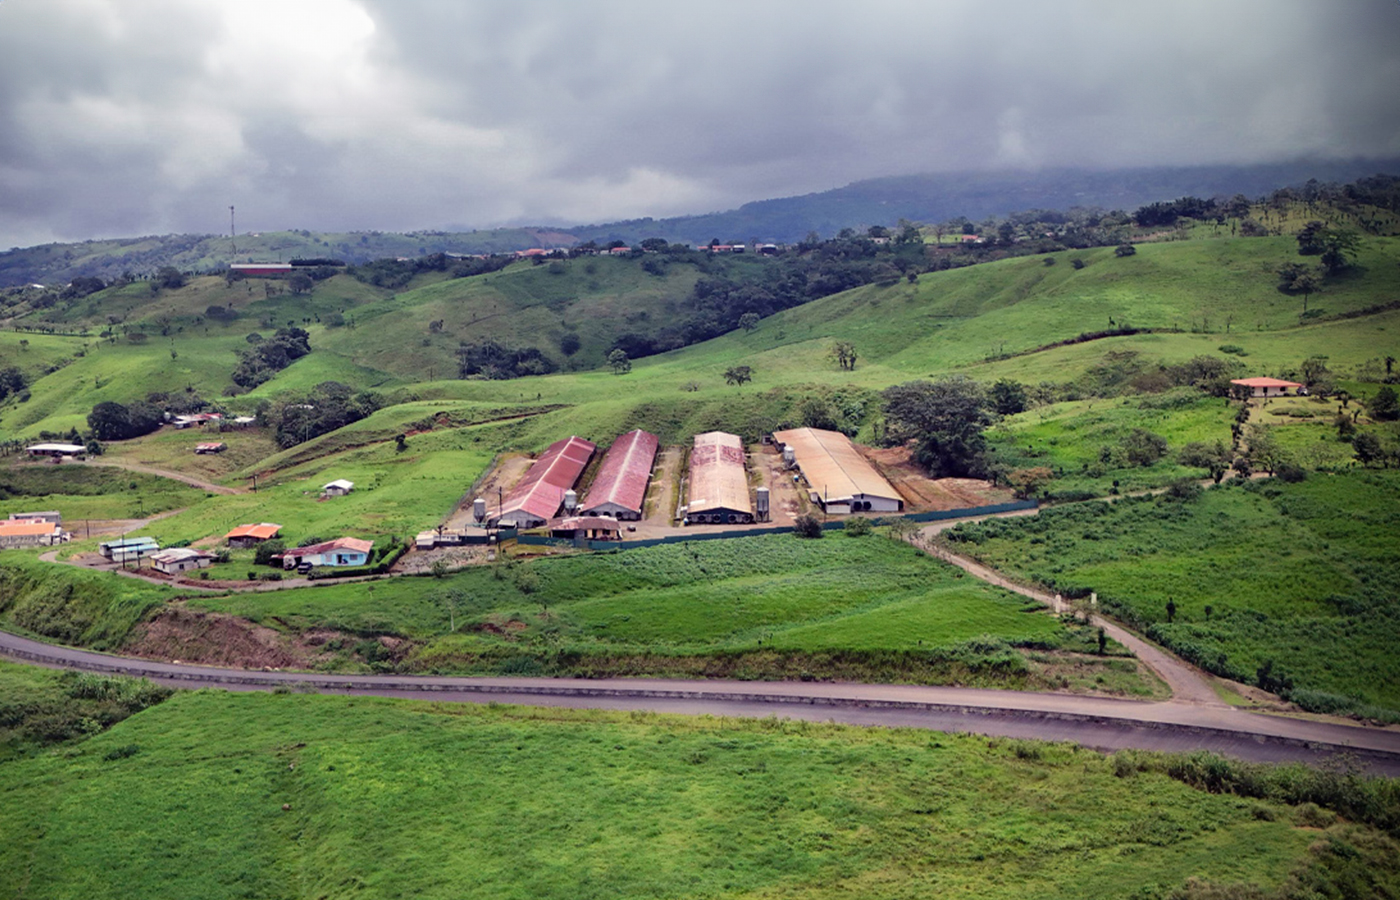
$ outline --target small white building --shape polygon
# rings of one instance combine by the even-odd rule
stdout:
[[[325,484],[322,489],[323,495],[328,497],[345,496],[353,490],[354,483],[344,479],[338,479]]]
[[[67,457],[84,457],[87,451],[85,445],[62,443],[39,443],[27,446],[25,451],[32,456],[46,456],[58,458]]]
[[[215,559],[214,555],[204,551],[187,548],[172,548],[149,555],[151,567],[161,572],[172,575],[191,570],[207,568]]]
[[[12,519],[0,522],[0,549],[43,546],[53,546],[70,540],[71,535],[63,530],[58,523],[40,518],[32,519]]]

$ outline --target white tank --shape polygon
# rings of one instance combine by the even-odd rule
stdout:
[[[476,498],[473,503],[473,516],[476,522],[485,521],[487,510],[486,500],[483,498]]]
[[[763,518],[767,518],[769,511],[769,489],[766,487],[757,487],[755,494],[755,506],[757,514]]]
[[[790,467],[795,464],[795,455],[794,450],[790,447],[785,446],[782,452],[782,458],[785,466]]]
[[[578,506],[578,499],[576,491],[571,489],[564,492],[564,506],[566,510],[572,511]]]

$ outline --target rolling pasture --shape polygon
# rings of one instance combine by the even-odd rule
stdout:
[[[200,896],[205,898],[397,896],[437,897],[800,896],[1096,897],[1163,896],[1194,878],[1219,885],[1393,885],[1397,876],[1387,837],[1371,828],[1340,824],[1327,808],[1203,791],[1166,775],[1167,765],[1128,755],[1112,759],[1072,747],[962,736],[768,721],[752,722],[286,694],[196,692],[177,696],[63,752],[1,763],[0,893],[30,897]],[[1178,764],[1182,779],[1208,762]]]

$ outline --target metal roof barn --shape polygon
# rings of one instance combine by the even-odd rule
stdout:
[[[537,527],[552,519],[562,506],[565,492],[571,489],[587,465],[596,449],[596,445],[575,435],[553,444],[536,460],[524,477],[504,498],[502,509],[487,522],[493,526],[503,522],[514,522],[517,527]]]
[[[808,428],[798,428],[773,433],[774,439],[793,450],[796,462],[808,484],[811,500],[822,505],[828,512],[882,511],[887,512],[903,511],[903,501],[895,490],[861,454],[847,436],[838,432]]]
[[[722,432],[710,432],[695,436],[690,459],[690,474],[689,501],[686,508],[686,524],[723,524],[752,523],[754,519],[750,500],[743,443],[738,436]]]
[[[635,430],[618,438],[609,449],[603,460],[599,473],[590,488],[581,511],[587,515],[609,515],[621,520],[639,520],[642,516],[645,497],[659,443],[657,436],[641,430]]]

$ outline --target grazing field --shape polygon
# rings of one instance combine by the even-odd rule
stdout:
[[[132,714],[163,701],[172,692],[144,680],[105,676],[21,665],[0,660],[0,764],[19,758],[38,754],[60,743],[83,739],[108,728]]]
[[[1138,626],[1182,656],[1218,674],[1278,691],[1306,708],[1400,718],[1400,473],[1352,471],[1345,474],[1315,474],[1302,483],[1286,484],[1274,479],[1242,485],[1232,482],[1185,501],[1168,496],[1090,503],[1045,510],[1038,516],[965,525],[944,534],[962,552],[1074,596],[1096,591],[1107,610]]]
[[[1156,395],[1057,403],[1007,418],[989,433],[989,442],[998,461],[1010,469],[1046,465],[1059,474],[1048,489],[1051,495],[1108,495],[1115,487],[1123,493],[1162,486],[1185,477],[1203,478],[1205,471],[1176,464],[1176,451],[1189,442],[1222,443],[1229,448],[1236,406],[1221,399],[1202,397],[1199,391],[1187,388]],[[1166,439],[1167,453],[1150,465],[1130,465],[1112,454],[1136,428],[1145,430]]]
[[[1064,687],[1054,665],[1033,664],[1019,648],[1065,651],[1086,681],[1073,687],[1147,695],[1153,688],[1116,646],[1108,657],[1093,656],[1094,636],[1086,630],[1071,628],[1014,594],[984,585],[900,542],[877,536],[849,538],[835,532],[816,542],[783,535],[678,544],[621,552],[482,565],[442,578],[410,578],[254,594],[189,598],[189,608],[233,614],[270,627],[304,633],[328,629],[349,635],[394,637],[394,651],[322,661],[334,667],[372,662],[396,670],[560,675],[657,674],[759,678],[808,677],[974,684],[1026,688]]]
[[[6,464],[0,461],[0,518],[8,517],[9,513],[39,510],[57,510],[64,516],[65,528],[81,536],[81,519],[126,519],[141,518],[192,505],[205,499],[206,491],[170,479],[108,467],[70,463],[56,464],[16,459]]]
[[[1394,843],[1373,828],[1340,824],[1329,809],[1204,791],[1162,774],[1171,763],[1139,767],[1147,756],[1109,758],[1063,745],[765,720],[754,722],[316,696],[202,692],[177,696],[63,752],[1,764],[0,894],[37,898],[222,897],[572,897],[674,896],[1162,898],[1194,879],[1267,891],[1306,883],[1320,890],[1394,890]],[[1173,768],[1186,778],[1209,761],[1184,760]]]

